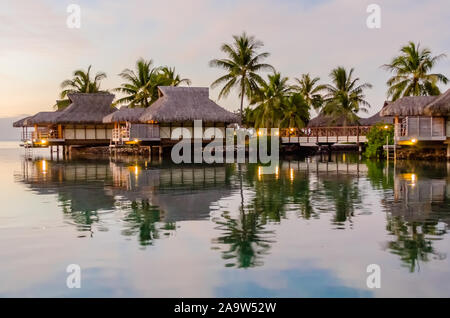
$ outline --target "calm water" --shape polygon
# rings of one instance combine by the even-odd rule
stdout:
[[[445,163],[428,164],[412,162],[385,163],[360,161],[350,154],[283,161],[274,175],[261,175],[258,165],[175,165],[142,158],[49,160],[47,151],[35,152],[32,160],[24,160],[23,151],[14,143],[0,143],[1,202],[0,221],[0,296],[76,296],[91,297],[95,296],[226,297],[230,296],[243,297],[259,296],[308,297],[450,296],[450,236],[447,232],[450,219],[450,166]],[[82,271],[82,289],[67,289],[66,284],[68,264],[80,264]],[[368,264],[378,264],[381,268],[381,289],[369,289],[366,285]]]

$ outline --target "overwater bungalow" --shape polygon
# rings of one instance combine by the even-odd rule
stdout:
[[[450,89],[438,96],[420,96],[404,97],[394,102],[386,102],[380,114],[382,116],[390,116],[394,117],[395,129],[395,144],[402,146],[413,146],[417,145],[429,148],[441,148],[447,146],[447,157],[450,158],[450,123],[449,119],[450,113]]]
[[[65,110],[49,112],[41,112],[33,116],[27,117],[15,122],[14,127],[23,127],[22,142],[29,147],[65,146],[69,145],[86,146],[106,146],[143,145],[148,146],[157,145],[161,148],[166,145],[170,146],[177,142],[179,136],[194,138],[194,120],[202,120],[202,135],[207,128],[214,128],[214,133],[209,136],[200,137],[205,141],[209,141],[214,137],[225,136],[225,128],[230,124],[239,122],[239,116],[226,110],[209,99],[209,89],[197,87],[158,87],[159,99],[148,108],[137,108],[123,107],[118,110],[111,105],[115,95],[107,93],[97,93],[87,94],[77,93],[68,95],[71,103]],[[172,140],[175,128],[183,128],[180,134]]]
[[[130,143],[157,143],[161,145],[171,145],[179,140],[172,140],[174,133],[174,129],[181,128],[185,130],[179,136],[194,138],[194,120],[202,120],[202,135],[207,128],[214,128],[215,136],[225,136],[225,128],[230,124],[239,122],[239,117],[235,114],[226,110],[212,101],[209,97],[209,88],[193,87],[158,87],[159,97],[151,106],[145,109],[139,108],[122,108],[118,111],[104,118],[103,122],[109,124],[114,124],[113,138],[112,141],[117,144]],[[213,136],[209,136],[201,139],[210,140]]]
[[[14,127],[22,127],[22,140],[26,146],[33,147],[39,147],[77,145],[86,145],[90,146],[101,145],[109,145],[112,131],[112,125],[104,124],[103,117],[115,111],[111,104],[115,96],[108,93],[95,93],[91,94],[77,93],[67,94],[71,103],[66,109],[50,112],[40,112],[32,116],[21,119],[13,124]],[[31,132],[27,130],[33,128]]]

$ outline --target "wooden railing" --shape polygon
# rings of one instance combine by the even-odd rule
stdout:
[[[371,126],[348,126],[346,127],[318,127],[300,128],[280,129],[280,135],[284,142],[291,143],[330,143],[343,142],[358,143],[367,141],[366,136]]]
[[[300,128],[280,129],[280,133],[281,137],[331,137],[354,136],[366,136],[369,130],[370,130],[370,126],[349,126],[345,127],[318,127]]]
[[[39,131],[29,132],[22,132],[22,141],[34,141],[39,140],[56,139],[60,139],[63,137],[59,135],[57,130],[41,129],[37,130]]]
[[[129,141],[130,137],[130,128],[128,127],[122,127],[118,128],[114,128],[112,131],[112,141]]]

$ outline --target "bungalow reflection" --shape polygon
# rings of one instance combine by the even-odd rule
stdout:
[[[168,236],[176,230],[176,221],[208,219],[211,204],[223,197],[230,195],[229,176],[229,167],[222,166],[212,167],[154,167],[145,162],[123,163],[106,160],[89,160],[47,161],[44,166],[41,159],[31,161],[23,160],[21,173],[16,175],[16,181],[25,183],[35,194],[55,194],[69,223],[75,225],[80,232],[89,232],[79,236],[94,236],[95,231],[106,231],[118,215],[123,222],[122,235],[137,237],[142,246],[153,244],[156,239]]]
[[[401,258],[403,265],[412,272],[420,270],[420,263],[429,261],[433,259],[440,260],[445,259],[447,255],[436,250],[433,244],[436,240],[441,240],[443,235],[447,234],[447,230],[450,219],[450,206],[449,202],[450,188],[446,163],[417,163],[413,164],[401,161],[395,169],[394,184],[394,194],[392,202],[387,203],[390,211],[387,215],[387,229],[394,239],[386,243],[386,248]]]
[[[122,159],[73,159],[65,161],[42,160],[24,161],[21,173],[16,175],[16,180],[23,183],[36,194],[55,194],[69,224],[76,226],[81,236],[93,236],[98,232],[117,228],[124,237],[137,240],[142,247],[156,243],[158,239],[171,237],[188,221],[212,222],[211,248],[221,256],[226,267],[248,268],[263,265],[277,239],[277,231],[283,221],[299,222],[325,219],[331,231],[351,231],[360,219],[375,213],[385,213],[386,222],[382,229],[374,227],[374,231],[384,231],[389,235],[383,247],[387,252],[398,255],[403,265],[411,271],[419,270],[420,262],[443,259],[447,256],[435,249],[434,242],[445,235],[450,221],[449,180],[446,164],[435,164],[392,162],[361,161],[357,156],[334,154],[327,156],[280,162],[275,174],[262,174],[260,164],[195,165],[176,165],[162,161],[156,162],[133,156]],[[369,207],[365,203],[376,201]]]

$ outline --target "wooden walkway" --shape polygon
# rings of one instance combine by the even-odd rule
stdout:
[[[314,146],[322,144],[349,143],[359,144],[368,142],[366,136],[371,126],[350,126],[348,127],[315,127],[299,129],[285,129],[281,130],[281,142],[284,144],[299,144],[303,146]]]
[[[366,174],[368,171],[367,165],[363,163],[334,162],[324,162],[314,161],[310,162],[300,161],[289,161],[287,162],[282,162],[282,169],[288,168],[294,171],[306,172],[325,173],[334,173],[338,174],[340,173],[357,175],[362,174]]]

